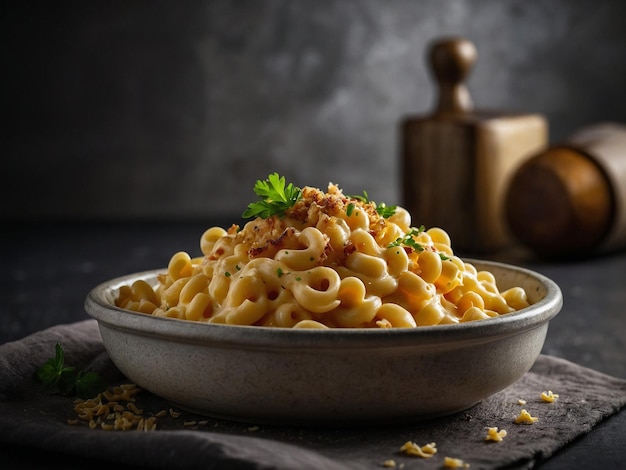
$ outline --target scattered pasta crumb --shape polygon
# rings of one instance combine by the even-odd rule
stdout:
[[[106,431],[124,431],[132,429],[143,431],[151,431],[156,429],[156,416],[144,416],[144,410],[136,407],[134,396],[142,390],[134,384],[124,384],[100,393],[95,397],[86,400],[80,399],[74,400],[74,409],[79,419],[68,419],[68,424],[76,425],[79,421],[86,422],[90,430],[99,428]],[[126,402],[126,406],[121,405],[120,402]]]
[[[395,460],[391,459],[387,460],[385,460],[382,464],[383,467],[388,468],[394,468],[396,467],[396,463]]]
[[[142,390],[135,384],[130,383],[113,387],[89,399],[75,399],[73,403],[77,418],[67,420],[68,425],[77,425],[84,422],[90,429],[101,429],[105,431],[125,431],[129,430],[146,431],[153,431],[157,429],[157,420],[169,416],[176,419],[182,414],[170,408],[169,412],[163,409],[154,414],[149,414],[135,404],[135,396]],[[209,421],[184,421],[183,426],[194,426],[198,424],[206,425]]]
[[[558,394],[555,394],[550,390],[546,392],[545,391],[541,393],[541,399],[546,402],[551,403],[555,401],[559,396]]]
[[[520,399],[518,401],[519,406],[520,405],[525,405],[527,404],[526,400]]]
[[[399,450],[407,454],[424,458],[429,458],[437,453],[436,445],[437,444],[433,442],[420,447],[420,446],[413,442],[407,441]]]
[[[499,431],[497,427],[488,427],[488,432],[485,438],[486,442],[487,441],[501,442],[506,435],[507,435],[507,431],[503,429]]]
[[[465,462],[461,459],[448,457],[444,457],[444,464],[443,462],[444,467],[449,468],[457,469],[460,468],[469,468],[470,464]]]
[[[531,416],[526,409],[522,409],[520,413],[515,419],[515,424],[532,424],[538,421],[540,419],[539,418]]]

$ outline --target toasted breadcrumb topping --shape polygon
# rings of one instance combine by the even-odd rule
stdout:
[[[263,257],[273,257],[279,250],[298,247],[296,232],[302,230],[306,227],[318,227],[323,232],[327,231],[326,227],[335,223],[334,218],[346,211],[347,206],[351,205],[360,210],[363,215],[369,218],[369,231],[374,237],[382,232],[388,223],[376,210],[376,204],[345,196],[337,185],[330,183],[326,193],[319,189],[307,186],[302,189],[302,197],[294,206],[286,210],[284,217],[257,218],[253,224],[247,224],[241,231],[237,225],[231,227],[227,233],[236,236],[238,242],[250,247],[248,253],[250,258]],[[326,262],[341,264],[353,247],[349,245],[339,251],[328,245],[323,255],[323,259],[317,260],[320,265]]]

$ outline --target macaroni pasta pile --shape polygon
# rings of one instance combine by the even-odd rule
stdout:
[[[201,236],[200,245],[203,256],[194,258],[185,252],[174,253],[165,272],[158,276],[156,287],[140,280],[120,288],[116,305],[122,308],[153,315],[209,323],[295,328],[367,328],[414,327],[474,321],[512,312],[529,305],[525,291],[519,286],[500,292],[491,272],[481,271],[454,255],[448,234],[440,228],[412,227],[410,215],[400,206],[384,212],[367,198],[344,195],[337,185],[330,183],[327,192],[311,187],[302,188],[298,201],[280,214],[254,218],[241,227],[234,225],[226,230],[219,227],[210,228]]]

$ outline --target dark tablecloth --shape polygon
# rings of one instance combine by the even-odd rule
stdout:
[[[566,444],[589,431],[598,423],[626,406],[626,381],[592,370],[553,356],[541,355],[531,370],[516,383],[466,411],[446,418],[393,427],[347,429],[326,429],[286,428],[227,422],[190,414],[180,410],[181,416],[174,419],[169,415],[159,420],[155,431],[107,431],[89,428],[86,423],[68,424],[68,420],[76,417],[73,398],[45,393],[32,378],[36,368],[54,354],[54,345],[59,341],[65,350],[66,361],[79,368],[93,369],[105,376],[111,386],[127,382],[110,360],[102,345],[96,321],[85,321],[52,327],[18,340],[0,345],[0,443],[9,446],[28,446],[32,449],[67,454],[69,463],[73,458],[152,468],[172,469],[219,468],[266,469],[356,469],[381,468],[384,461],[393,460],[406,468],[441,468],[445,456],[463,459],[472,469],[511,468],[529,468],[547,459]],[[409,456],[399,450],[407,440],[422,445],[435,441],[438,452],[431,459]],[[146,390],[136,396],[137,407],[154,413],[172,406]],[[516,425],[513,421],[523,407],[540,420],[530,425]],[[485,441],[488,426],[506,429],[508,433],[502,442]],[[541,392],[549,389],[560,396],[554,403],[547,403],[540,399]]]

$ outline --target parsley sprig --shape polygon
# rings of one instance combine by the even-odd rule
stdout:
[[[380,216],[384,218],[388,218],[395,214],[398,206],[387,206],[384,202],[378,203],[369,199],[368,193],[364,190],[362,195],[351,195],[347,197],[355,199],[364,203],[368,203],[373,205],[376,211]],[[348,217],[354,208],[354,206],[348,208]]]
[[[418,236],[425,231],[425,227],[426,226],[422,225],[418,228],[413,228],[402,237],[397,238],[396,240],[388,245],[388,248],[397,247],[403,245],[409,247],[418,252],[424,251],[424,247],[413,238]],[[442,253],[437,253],[442,261],[445,261],[449,259],[446,255]]]
[[[413,238],[425,231],[425,227],[423,225],[418,228],[413,228],[402,237],[397,238],[396,240],[388,245],[389,248],[393,247],[397,247],[403,245],[412,248],[416,251],[420,252],[424,250],[423,246]]]
[[[66,395],[74,395],[85,399],[90,398],[105,390],[107,385],[105,380],[99,374],[82,370],[78,371],[73,367],[65,365],[65,357],[63,347],[58,343],[55,344],[55,356],[49,359],[35,371],[36,378],[48,392]]]
[[[242,216],[244,218],[250,218],[255,217],[268,218],[274,215],[283,216],[286,210],[294,206],[301,197],[302,193],[301,188],[294,186],[291,182],[287,185],[284,177],[279,176],[278,173],[271,173],[265,181],[257,180],[254,187],[254,192],[263,200],[249,204],[247,209]]]

